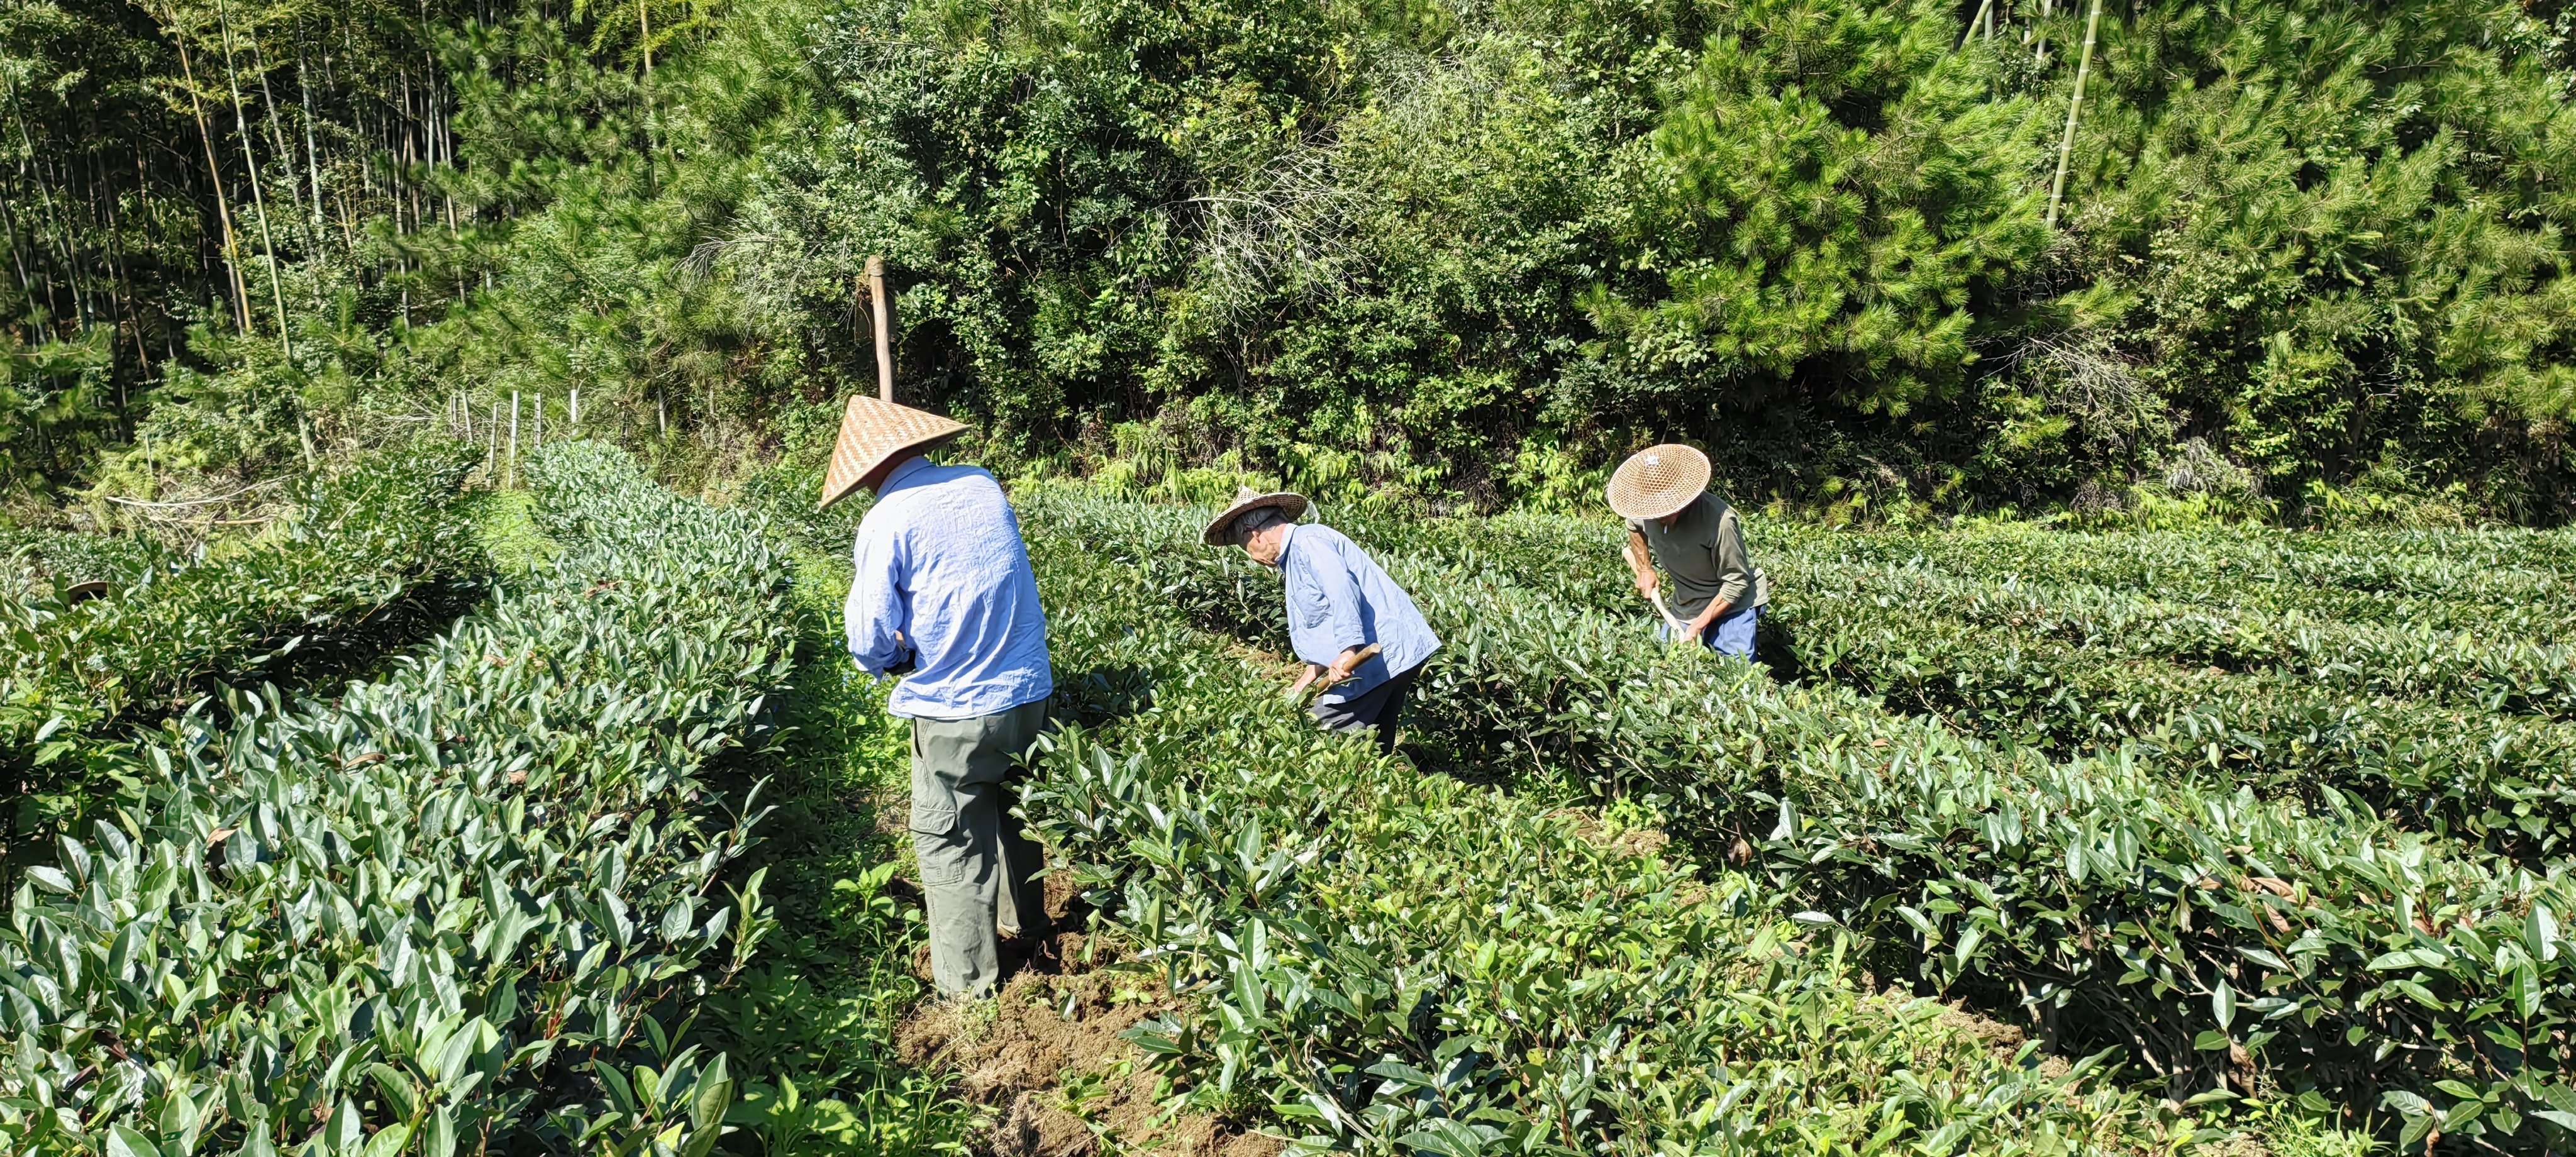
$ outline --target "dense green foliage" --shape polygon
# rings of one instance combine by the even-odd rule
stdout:
[[[0,790],[10,810],[4,831],[13,843],[75,816],[117,760],[118,726],[156,721],[224,688],[353,674],[381,654],[437,631],[481,593],[486,575],[460,506],[470,459],[454,451],[431,449],[373,457],[333,476],[305,479],[287,498],[287,513],[253,539],[216,541],[189,559],[146,540],[75,535],[33,535],[15,557],[32,571],[19,595],[0,604],[8,642],[0,681]],[[66,603],[72,585],[89,580],[110,582],[106,596]]]
[[[14,1153],[282,1152],[318,1139],[323,1152],[446,1155],[520,1137],[585,1151],[709,1153],[737,1086],[724,1060],[676,1047],[662,1002],[742,966],[766,928],[757,878],[725,878],[759,811],[720,816],[706,778],[711,760],[761,736],[761,702],[790,662],[783,562],[748,520],[667,495],[614,452],[574,445],[550,452],[533,472],[541,524],[563,553],[377,683],[357,684],[333,700],[238,699],[229,726],[190,713],[134,755],[135,788],[87,839],[63,841],[59,866],[29,869],[0,942],[9,1047],[0,1058],[0,1133]]]
[[[1869,519],[1968,507],[2349,521],[2564,520],[2569,510],[2576,120],[2563,28],[2509,0],[2111,6],[2076,104],[2085,4],[1804,1],[1473,5],[1385,0],[1055,0],[990,8],[907,0],[317,8],[49,0],[0,15],[5,277],[0,277],[0,430],[11,488],[132,482],[164,469],[246,472],[429,419],[489,445],[571,419],[648,444],[666,468],[701,470],[768,439],[761,420],[873,377],[855,285],[867,254],[890,258],[904,396],[983,422],[1001,461],[1124,464],[1145,479],[1212,462],[1275,471],[1312,490],[1474,504],[1577,501],[1615,454],[1648,439],[1703,440],[1739,493]]]

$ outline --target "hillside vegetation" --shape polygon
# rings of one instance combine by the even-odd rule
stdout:
[[[67,487],[127,493],[208,472],[261,477],[297,457],[432,424],[488,445],[579,425],[653,447],[659,468],[692,478],[769,444],[779,425],[874,374],[855,287],[868,254],[889,259],[905,396],[980,422],[994,461],[1164,474],[1205,465],[1270,472],[1313,491],[1472,506],[1577,503],[1618,451],[1664,437],[1703,440],[1740,497],[1874,522],[1970,508],[2160,524],[2229,518],[2421,524],[2567,518],[2576,350],[2576,105],[2563,7],[2506,0],[2093,5],[2084,0],[1839,4],[1807,0],[1455,4],[1432,0],[1054,0],[997,6],[880,0],[596,5],[500,0],[403,6],[41,0],[1,12],[0,438],[21,517]]]

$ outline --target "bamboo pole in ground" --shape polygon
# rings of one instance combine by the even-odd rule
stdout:
[[[519,391],[513,391],[510,409],[509,429],[508,478],[515,483],[518,457],[519,429],[521,405]]]
[[[2057,223],[2060,205],[2071,161],[2071,151],[2077,129],[2081,104],[2089,74],[2090,57],[2093,53],[2102,7],[2102,0],[2092,0],[2079,60],[2079,67],[2061,142],[2060,150],[2046,214],[2046,223],[2052,230]]]
[[[896,401],[890,335],[890,325],[883,257],[873,255],[867,258],[865,269],[872,314],[880,399],[889,402]]]

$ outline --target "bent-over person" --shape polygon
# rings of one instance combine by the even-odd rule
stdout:
[[[1720,653],[1751,659],[1760,612],[1770,599],[1767,577],[1750,562],[1736,511],[1707,488],[1712,471],[1706,455],[1687,445],[1661,444],[1633,454],[1619,466],[1607,486],[1607,502],[1628,524],[1628,543],[1624,552],[1640,595],[1655,604],[1664,622],[1657,632],[1664,639],[1694,638]],[[1668,588],[1657,576],[1657,566],[1672,580]]]
[[[1310,505],[1303,496],[1288,492],[1263,493],[1243,487],[1232,504],[1209,522],[1202,540],[1212,546],[1240,545],[1255,562],[1281,571],[1292,650],[1306,666],[1291,695],[1321,685],[1310,711],[1326,728],[1343,732],[1371,732],[1382,753],[1393,752],[1403,703],[1422,665],[1441,645],[1410,598],[1356,543],[1326,525],[1295,523]]]
[[[942,995],[989,993],[1001,979],[999,936],[1044,932],[1043,890],[1031,880],[1043,857],[1015,815],[1011,772],[1045,726],[1052,681],[1045,617],[1017,519],[995,477],[979,467],[937,465],[923,455],[966,429],[947,419],[865,396],[850,401],[823,495],[824,507],[862,488],[877,496],[856,533],[854,580],[845,609],[848,648],[856,664],[873,675],[903,674],[887,701],[889,713],[912,720],[911,830],[926,900],[933,978]]]

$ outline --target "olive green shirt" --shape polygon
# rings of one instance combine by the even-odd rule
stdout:
[[[1767,577],[1750,563],[1737,516],[1726,502],[1712,494],[1703,493],[1666,529],[1659,520],[1630,521],[1628,526],[1645,540],[1657,565],[1667,574],[1667,603],[1674,614],[1693,620],[1716,599],[1730,603],[1729,613],[1767,604],[1769,593]]]

